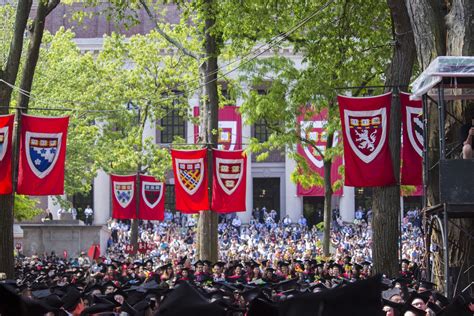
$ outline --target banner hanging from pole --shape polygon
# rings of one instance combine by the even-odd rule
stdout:
[[[136,175],[121,176],[119,175],[110,175],[111,181],[112,203],[112,217],[116,219],[136,219],[137,217],[135,190],[136,186]]]
[[[164,221],[165,190],[165,183],[158,181],[155,177],[143,175],[140,175],[140,206],[138,214],[138,218],[144,220],[153,220]]]
[[[300,134],[301,138],[313,141],[319,150],[324,155],[326,149],[327,139],[325,128],[327,121],[327,109],[323,109],[320,113],[315,114],[308,120],[303,113],[298,118],[298,123],[300,126]],[[319,152],[314,148],[308,145],[298,144],[297,147],[297,153],[301,155],[305,158],[311,169],[323,178],[324,176],[324,162]],[[320,187],[316,186],[308,188],[304,188],[299,184],[297,184],[297,196],[324,196],[324,187]],[[342,178],[338,171],[338,170],[342,163],[342,157],[334,157],[331,168],[331,184]],[[336,132],[333,137],[333,148],[339,143],[339,133]],[[339,197],[342,193],[342,189],[338,189],[332,194]]]
[[[410,94],[400,92],[400,97],[402,112],[403,135],[402,138],[402,157],[401,180],[401,185],[422,185],[422,175],[423,153],[424,146],[423,137],[422,100],[410,100]]]
[[[218,110],[218,149],[223,150],[238,150],[242,149],[242,119],[237,106],[226,105]],[[199,131],[200,127],[196,125],[194,127],[194,139],[196,144],[198,141]],[[199,107],[195,106],[193,112],[194,117],[199,117]]]
[[[14,115],[2,115],[0,118],[0,195],[13,193],[12,192],[12,138],[14,122]]]
[[[247,157],[243,151],[244,150],[234,151],[229,151],[217,150],[213,149],[213,180],[212,203],[211,209],[216,212],[222,213],[239,212],[246,212],[246,187]]]
[[[197,213],[203,210],[209,210],[207,158],[207,149],[193,150],[175,150],[171,150],[175,186],[176,210],[186,213]]]
[[[59,195],[64,194],[64,172],[66,152],[67,136],[69,117],[42,117],[22,114],[21,119],[21,129],[20,150],[17,193],[28,195]]]
[[[395,184],[395,178],[393,174],[392,161],[388,141],[391,102],[392,92],[383,95],[372,97],[362,97],[356,98],[352,97],[338,96],[340,114],[343,133],[344,147],[345,181],[345,186],[363,187],[386,186]]]

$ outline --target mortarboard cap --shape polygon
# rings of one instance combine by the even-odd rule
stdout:
[[[66,293],[62,298],[62,302],[64,303],[63,307],[66,311],[70,311],[75,308],[80,301],[81,299],[81,294],[77,289],[77,288],[70,286],[72,287],[69,287]]]

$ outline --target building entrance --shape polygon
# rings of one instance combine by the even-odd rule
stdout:
[[[273,209],[277,211],[277,219],[280,220],[280,178],[253,178],[253,204],[254,208],[260,208],[265,207],[269,211]]]

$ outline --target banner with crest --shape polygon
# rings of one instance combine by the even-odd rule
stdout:
[[[223,150],[238,150],[242,149],[242,125],[241,116],[238,110],[238,106],[233,106],[227,105],[218,109],[218,149]],[[195,144],[199,142],[198,140],[200,127],[196,125],[194,127],[194,138]],[[193,116],[198,117],[199,115],[199,107],[194,107],[194,111]]]
[[[66,153],[67,133],[69,117],[42,117],[22,114],[21,121],[21,130],[20,151],[17,193],[28,195],[60,195],[64,193],[64,170]]]
[[[302,139],[312,140],[323,155],[326,149],[327,140],[325,128],[327,121],[327,109],[323,109],[320,113],[314,115],[309,119],[302,113],[298,118],[298,123],[300,126],[300,135]],[[311,169],[322,177],[324,177],[324,162],[319,152],[314,148],[310,146],[302,144],[297,144],[297,153],[301,155],[305,158]],[[324,187],[315,186],[310,188],[304,188],[299,184],[297,184],[297,196],[324,196]],[[331,167],[331,181],[333,185],[336,180],[341,179],[341,175],[337,172],[342,163],[342,157],[335,157]],[[339,133],[335,133],[333,137],[333,148],[339,143]],[[342,193],[342,189],[339,189],[332,194],[340,197]]]
[[[401,180],[401,185],[422,185],[422,180],[423,146],[423,129],[422,106],[421,100],[409,100],[410,94],[400,92],[400,97],[402,112],[402,122],[403,126],[402,141],[402,157]]]
[[[385,186],[395,184],[395,178],[393,174],[392,161],[388,141],[391,100],[392,96],[391,92],[379,96],[369,97],[352,97],[338,96],[340,114],[343,133],[344,149],[345,171],[345,186],[364,187]]]
[[[11,172],[12,144],[12,137],[13,131],[14,115],[1,115],[0,118],[0,194],[8,194],[12,193],[12,176]]]
[[[116,219],[137,219],[136,202],[135,192],[136,190],[136,175],[129,175],[125,176],[117,175],[110,175],[111,181],[112,205],[112,217]]]
[[[165,186],[164,182],[161,182],[152,176],[140,175],[140,205],[138,218],[144,220],[155,220],[164,221],[165,190]]]
[[[198,150],[171,150],[175,186],[176,210],[186,213],[197,213],[203,210],[209,210],[208,184],[207,161],[207,149],[202,149]]]
[[[213,173],[213,180],[212,203],[211,209],[216,212],[222,213],[237,212],[246,212],[246,183],[247,157],[242,150],[234,151],[213,150],[213,164],[214,168]]]

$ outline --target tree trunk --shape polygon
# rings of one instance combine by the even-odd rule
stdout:
[[[201,69],[203,70],[204,86],[205,93],[203,103],[202,119],[201,138],[208,144],[210,144],[209,148],[217,148],[218,136],[218,97],[217,82],[218,60],[218,49],[216,37],[213,28],[215,24],[215,11],[216,5],[214,0],[205,0],[203,7],[205,15],[204,40],[205,62]],[[202,260],[209,260],[215,263],[218,259],[218,234],[217,230],[218,218],[218,214],[210,211],[204,211],[200,214],[198,226],[198,257]],[[208,152],[208,162],[209,196],[212,197],[212,171],[213,169],[211,152]]]
[[[14,278],[14,251],[13,230],[14,216],[13,212],[14,204],[14,194],[8,195],[0,195],[0,227],[0,272],[6,273],[8,279]],[[28,17],[31,9],[32,1],[26,0],[20,0],[17,7],[16,14],[14,32],[10,47],[7,63],[4,69],[0,69],[0,78],[11,84],[15,84],[19,68],[23,45],[24,32],[26,27]],[[8,114],[12,92],[12,88],[3,83],[0,83],[0,114]],[[12,161],[12,167],[15,165]]]
[[[59,0],[54,0],[50,2],[39,1],[38,5],[37,14],[33,24],[32,34],[28,49],[21,79],[20,87],[26,91],[30,92],[39,55],[40,46],[42,41],[45,19],[48,14],[59,4]],[[14,278],[14,262],[13,231],[14,217],[13,213],[14,207],[14,194],[0,196],[0,215],[2,219],[0,222],[0,272],[5,272],[8,278]],[[10,83],[15,84],[18,73],[23,42],[23,38],[27,20],[31,7],[32,2],[21,0],[18,5],[14,32],[6,69],[0,72],[0,77]],[[21,111],[17,111],[17,121],[15,125],[15,131],[12,141],[12,171],[13,193],[16,189],[19,145],[20,120],[18,120]],[[11,88],[4,85],[0,85],[0,106],[9,106],[11,98]],[[25,113],[28,106],[29,99],[26,95],[20,94],[19,99],[19,106],[24,108]],[[1,109],[3,113],[8,113],[8,109]]]
[[[331,229],[332,209],[332,195],[333,193],[332,188],[331,173],[332,161],[328,159],[329,160],[324,160],[324,215],[324,225],[323,248],[323,254],[326,258],[330,256],[330,239],[331,241],[330,233]],[[333,145],[333,133],[329,133],[327,136],[326,148],[331,148]]]
[[[400,152],[401,114],[399,92],[396,88],[393,94],[390,121],[389,142],[392,159],[392,167],[398,185],[374,188],[373,207],[373,250],[374,272],[386,274],[390,276],[396,276],[399,270],[398,259],[399,218],[400,206],[400,187],[399,183],[400,165]],[[391,13],[395,43],[391,64],[387,76],[386,86],[394,86],[407,87],[410,81],[415,57],[414,41],[408,14],[405,3],[395,0],[387,0]]]
[[[444,2],[439,0],[406,0],[414,33],[419,64],[424,70],[435,57],[444,55],[467,56],[474,56],[474,30],[472,26],[474,22],[474,3],[470,0],[453,0]],[[468,241],[470,236],[458,228],[462,228],[468,232],[474,231],[474,221],[470,219],[457,219],[448,223],[449,257],[449,266],[460,273],[460,283],[457,290],[462,289],[462,284],[472,281],[472,275],[462,273],[473,264],[474,243]],[[428,135],[428,164],[432,168],[428,174],[427,206],[431,206],[441,203],[439,196],[439,169],[436,165],[439,159],[439,137],[438,110],[435,104],[428,104],[429,127],[427,131]],[[438,290],[446,292],[443,257],[441,251],[433,254],[433,280],[437,285]],[[465,111],[474,105],[472,101],[463,103],[456,102],[448,104],[450,110],[457,119],[465,121]],[[451,118],[447,118],[445,129],[448,143],[459,141],[456,131],[458,127]],[[432,231],[432,240],[441,241],[440,229]],[[456,278],[451,280],[456,282]]]

